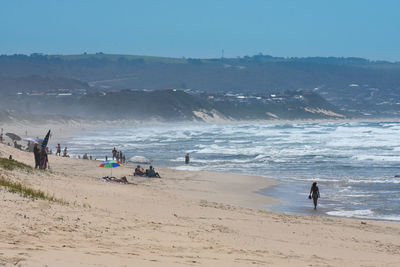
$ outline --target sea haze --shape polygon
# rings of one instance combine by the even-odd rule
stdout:
[[[129,158],[133,156],[146,156],[156,167],[164,167],[182,170],[210,170],[222,172],[249,174],[275,178],[283,184],[261,192],[281,199],[283,204],[267,208],[287,212],[351,217],[400,221],[400,179],[394,176],[400,174],[400,122],[324,122],[320,123],[253,123],[170,125],[115,128],[106,128],[69,137],[65,144],[73,157],[87,153],[100,161],[106,155],[110,156],[113,147],[123,151]],[[311,202],[307,197],[312,181],[318,181],[321,193],[318,212],[313,211]],[[186,165],[184,161],[184,153],[190,153],[190,164]]]

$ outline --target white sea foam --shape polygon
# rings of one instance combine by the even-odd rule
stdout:
[[[400,155],[377,155],[365,154],[363,155],[357,155],[352,157],[352,159],[360,161],[385,161],[400,162]]]
[[[396,215],[376,215],[372,210],[368,209],[364,210],[340,210],[330,211],[325,214],[327,214],[332,216],[345,217],[349,217],[347,218],[354,217],[352,218],[371,219],[383,220],[394,221],[400,221],[400,216]]]
[[[373,215],[373,211],[369,209],[364,209],[366,210],[339,210],[331,211],[327,212],[328,215],[344,217],[370,217]]]

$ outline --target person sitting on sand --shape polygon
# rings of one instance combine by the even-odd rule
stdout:
[[[87,153],[84,153],[83,157],[81,158],[84,159],[88,160],[88,156]]]
[[[151,164],[149,167],[150,168],[146,170],[146,174],[147,176],[153,178],[151,177],[161,178],[159,174],[156,172],[155,171],[155,170]]]
[[[127,176],[125,176],[121,177],[118,181],[118,182],[127,184],[128,183],[129,183],[126,177]]]
[[[67,151],[67,147],[65,147],[63,153],[63,157],[68,157]]]
[[[145,172],[144,171],[140,166],[141,165],[137,165],[137,167],[135,169],[134,176],[145,176]]]
[[[317,182],[314,182],[312,185],[311,189],[310,190],[309,198],[311,199],[311,197],[312,197],[314,205],[314,210],[316,210],[317,206],[317,202],[319,197],[320,197],[319,189],[317,185]]]
[[[17,141],[14,140],[14,147],[18,149],[22,149],[22,145],[18,144]]]

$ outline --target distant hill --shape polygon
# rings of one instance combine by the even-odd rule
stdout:
[[[29,56],[24,55],[0,56],[0,86],[0,90],[21,90],[22,85],[5,87],[1,85],[1,79],[10,81],[10,79],[23,80],[27,77],[42,77],[49,80],[48,85],[38,86],[34,88],[57,89],[68,87],[72,89],[87,88],[91,91],[98,91],[110,89],[148,89],[159,90],[167,88],[190,89],[214,92],[238,92],[264,94],[281,93],[288,91],[304,90],[317,92],[333,104],[347,111],[355,111],[376,116],[387,116],[391,117],[400,115],[400,62],[372,61],[359,58],[312,57],[308,58],[284,58],[261,55],[237,58],[198,59],[186,58],[169,58],[142,56],[114,55],[98,53],[94,54],[71,55],[67,56],[33,54]],[[55,78],[65,80],[59,84],[49,82]],[[25,88],[30,88],[28,83]]]
[[[18,109],[27,114],[41,114],[64,115],[89,119],[102,120],[128,119],[139,121],[154,120],[168,122],[191,121],[217,121],[240,120],[313,119],[342,119],[352,116],[340,110],[322,98],[318,94],[305,92],[293,92],[271,98],[259,100],[252,102],[242,102],[235,97],[229,100],[221,101],[215,101],[202,96],[189,94],[180,90],[132,91],[132,89],[105,93],[95,93],[84,95],[70,95],[66,96],[54,95],[20,95],[8,98],[4,106],[10,109]]]

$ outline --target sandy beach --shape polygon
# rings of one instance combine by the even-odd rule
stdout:
[[[277,200],[258,194],[258,190],[272,186],[277,183],[273,180],[260,177],[209,172],[191,172],[155,168],[162,175],[161,179],[132,177],[134,166],[130,165],[112,169],[115,177],[126,176],[130,184],[103,182],[100,178],[109,174],[111,170],[97,167],[100,162],[60,157],[49,155],[51,169],[44,171],[7,170],[0,167],[0,176],[44,192],[58,199],[62,199],[64,203],[41,200],[33,200],[8,191],[1,186],[0,201],[2,215],[0,219],[0,266],[400,266],[400,223],[315,216],[292,215],[264,210],[265,205],[278,202]],[[4,144],[0,144],[0,157],[12,156],[16,160],[34,167],[33,154],[17,150]]]

